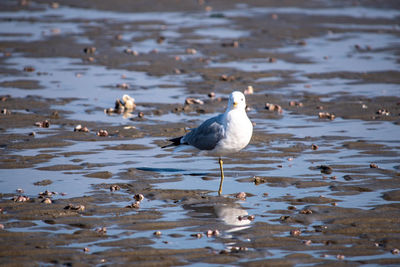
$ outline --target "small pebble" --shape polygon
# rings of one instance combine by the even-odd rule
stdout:
[[[395,255],[399,254],[400,252],[400,250],[396,248],[395,248],[391,250],[391,253]]]
[[[327,174],[331,174],[333,171],[332,167],[325,165],[321,165],[317,167],[320,169],[321,173]]]
[[[318,145],[312,144],[311,148],[313,149],[311,150],[317,150],[319,148]]]
[[[42,201],[42,203],[47,204],[51,204],[52,202],[53,201],[49,198],[44,198]]]
[[[108,132],[105,130],[99,130],[97,133],[98,136],[107,137],[108,136]]]
[[[94,54],[96,51],[96,47],[92,46],[93,47],[87,47],[83,49],[83,52],[87,54]]]
[[[30,198],[26,196],[14,196],[12,200],[15,202],[26,202],[30,200]]]
[[[303,103],[296,101],[290,101],[289,104],[289,106],[292,106],[303,107]]]
[[[188,97],[190,98],[186,98],[185,103],[185,104],[189,105],[196,104],[202,105],[205,103],[202,100],[194,98]]]
[[[52,192],[47,190],[43,192],[40,192],[39,194],[39,198],[51,197],[52,196],[57,194],[57,192]]]
[[[265,105],[265,109],[269,110],[270,111],[274,111],[280,113],[284,112],[283,111],[283,110],[281,106],[276,104],[266,103]]]
[[[228,82],[233,81],[237,78],[236,77],[232,75],[228,75],[224,74],[220,76],[220,80],[225,81],[230,81]]]
[[[254,221],[255,217],[255,215],[248,215],[247,218],[248,220],[253,221]]]
[[[237,193],[235,197],[238,199],[245,200],[246,198],[246,193],[244,192],[239,192],[241,193]]]
[[[125,207],[130,208],[139,209],[140,207],[140,203],[141,202],[137,201],[135,202],[134,202],[127,206]]]
[[[118,88],[125,89],[129,89],[130,85],[129,87],[129,84],[125,83],[120,83],[122,84],[117,84],[116,87]]]
[[[155,236],[161,236],[162,235],[161,231],[156,231],[152,234]]]
[[[90,252],[90,249],[87,247],[86,247],[82,250],[85,252]]]
[[[345,256],[341,254],[339,254],[335,257],[340,260],[344,260]]]
[[[301,235],[301,231],[298,229],[294,229],[296,230],[291,230],[290,233],[291,236],[300,236]]]
[[[197,53],[196,49],[192,48],[187,48],[186,51],[187,54],[192,54],[193,55]]]
[[[36,121],[35,126],[42,128],[49,128],[50,124],[51,123],[47,120],[41,122],[37,122]]]
[[[5,228],[3,224],[0,224],[0,230],[3,230]]]
[[[299,212],[302,214],[312,214],[313,213],[312,210],[308,209],[304,209]]]
[[[110,188],[111,193],[112,192],[120,190],[120,186],[118,185],[111,185]]]
[[[208,97],[211,98],[213,98],[217,95],[213,92],[209,92],[211,93],[208,93]]]
[[[237,41],[232,41],[234,42],[222,43],[223,48],[224,47],[231,47],[238,48],[239,46],[239,42]]]
[[[245,95],[250,95],[254,93],[254,89],[250,84],[244,92]]]
[[[133,50],[129,48],[127,48],[124,50],[124,54],[125,53],[129,55],[137,56],[140,54],[138,52]]]
[[[268,60],[269,63],[274,63],[278,60],[277,59],[273,57],[269,57]]]
[[[25,66],[23,70],[26,72],[34,72],[35,70],[36,69],[32,66]]]
[[[143,112],[139,112],[138,115],[139,118],[143,118],[144,117],[144,113]]]
[[[379,166],[377,164],[373,163],[371,163],[370,166],[370,168],[379,168]]]
[[[97,232],[101,234],[106,234],[107,232],[107,228],[105,227],[100,227],[96,229],[96,233]]]
[[[1,110],[1,114],[6,115],[10,115],[11,113],[11,111],[10,111],[5,108]]]
[[[220,234],[218,230],[208,230],[206,233],[207,237],[215,236],[219,236]]]
[[[335,115],[333,113],[323,112],[319,112],[318,117],[319,115],[319,118],[334,120],[335,119]]]
[[[64,209],[69,210],[71,210],[83,212],[85,210],[85,206],[83,205],[78,204],[76,205],[72,204],[68,204],[65,208],[64,206]]]
[[[312,241],[310,240],[304,240],[303,243],[308,246],[310,246],[312,243]]]
[[[267,182],[266,178],[254,177],[254,181],[255,185],[257,185]]]
[[[192,237],[201,238],[203,237],[203,234],[201,233],[194,233],[196,234],[191,234]]]
[[[84,128],[83,126],[79,124],[80,125],[75,126],[74,131],[75,132],[89,132],[89,129],[85,126]]]
[[[135,200],[140,202],[140,200],[141,202],[144,198],[143,194],[135,194],[134,197]]]
[[[380,109],[375,113],[379,115],[389,116],[390,114],[391,113],[387,110],[382,108],[383,109]]]
[[[278,219],[281,221],[286,221],[291,218],[290,216],[286,215],[284,216],[282,216]]]

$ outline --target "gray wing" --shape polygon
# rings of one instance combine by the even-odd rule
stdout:
[[[181,143],[187,143],[201,150],[210,150],[214,149],[218,142],[224,137],[225,133],[225,129],[222,123],[223,115],[224,114],[220,114],[220,115],[209,119],[203,122],[199,127],[194,129],[183,137]]]

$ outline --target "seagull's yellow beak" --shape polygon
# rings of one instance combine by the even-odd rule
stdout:
[[[237,102],[233,102],[233,107],[237,108],[236,107],[238,106],[238,103]]]

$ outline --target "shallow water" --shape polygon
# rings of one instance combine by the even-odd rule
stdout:
[[[1,153],[0,186],[3,233],[14,233],[13,242],[26,249],[18,233],[41,234],[50,247],[80,256],[86,264],[100,264],[100,259],[122,263],[136,252],[149,261],[148,251],[171,254],[176,262],[170,264],[170,255],[157,261],[163,265],[189,265],[218,264],[222,265],[273,264],[279,259],[290,265],[332,264],[343,253],[348,264],[394,265],[399,263],[399,256],[389,252],[400,245],[397,236],[398,195],[383,198],[386,193],[398,189],[399,154],[400,150],[398,55],[399,44],[398,10],[363,6],[338,9],[334,1],[325,1],[313,9],[306,5],[274,7],[254,7],[249,4],[240,4],[216,11],[123,12],[115,10],[106,11],[62,5],[56,9],[34,2],[25,10],[0,12],[0,42],[4,46],[0,79],[1,95],[9,95],[12,99],[10,120],[1,124]],[[225,178],[222,197],[216,194],[220,180],[217,159],[203,154],[161,148],[169,138],[183,134],[186,127],[193,127],[224,110],[228,93],[236,89],[242,90],[253,84],[256,94],[247,96],[250,118],[255,124],[252,142],[242,152],[224,158]],[[134,97],[137,108],[132,114],[105,114],[104,109],[114,107],[115,99],[121,99],[125,93]],[[257,31],[274,13],[284,30],[267,39]],[[46,190],[57,192],[51,205],[41,204],[37,194]],[[33,262],[43,265],[56,261],[50,256],[41,260],[30,254],[16,259],[22,264],[32,257]],[[205,104],[180,110],[188,96],[204,99]],[[264,110],[265,102],[278,103],[284,108],[281,114]],[[145,195],[139,209],[127,208],[133,201],[132,196],[138,193]],[[82,203],[87,207],[84,212],[65,210],[67,203]],[[15,203],[10,199],[15,195],[27,195],[32,199],[25,203]],[[218,228],[220,235],[195,237],[190,234],[203,233]],[[89,133],[72,132],[77,123],[90,127]],[[335,120],[319,119],[318,112],[334,112]],[[34,123],[49,118],[51,122],[50,128],[37,128]],[[85,54],[81,51],[89,44],[98,48],[94,54]],[[221,80],[221,74],[235,74],[236,80],[229,82]],[[108,129],[110,137],[97,137],[98,129]],[[138,57],[124,54],[125,47],[138,51]],[[288,100],[303,101],[304,107],[289,106]],[[214,90],[221,101],[209,99],[206,94]],[[234,196],[239,192],[247,192],[247,198],[241,201]],[[302,229],[301,237],[290,236],[292,229]],[[306,25],[295,34],[291,30],[297,23]],[[59,52],[41,49],[44,41]],[[110,185],[120,184],[122,190],[110,192]],[[288,15],[298,16],[298,22],[284,19]],[[97,233],[96,228],[107,226],[107,233]],[[254,221],[238,219],[248,215],[255,215]],[[382,108],[390,110],[388,115],[376,114]],[[321,172],[321,165],[332,167],[330,172]],[[231,40],[238,40],[239,47],[229,47]],[[309,26],[309,19],[319,19],[315,26]],[[185,52],[190,47],[196,48],[196,55]],[[314,212],[306,216],[299,211],[310,209]],[[271,55],[276,55],[277,62],[267,62]],[[33,72],[22,71],[27,66],[35,67]],[[130,87],[124,90],[116,85],[126,83]],[[248,250],[231,251],[231,247],[242,247]],[[75,54],[63,47],[68,42]],[[137,118],[138,111],[145,112],[144,118]],[[32,102],[22,106],[19,102],[27,99]],[[156,42],[159,35],[166,38],[164,42]],[[83,247],[90,248],[90,253],[82,254]],[[308,239],[313,240],[310,246],[302,244]],[[122,34],[121,40],[115,40],[115,34]],[[49,179],[50,185],[37,183]],[[311,150],[312,144],[320,146],[317,150]],[[119,257],[115,251],[129,254]],[[384,226],[375,231],[376,223]],[[370,168],[371,162],[380,168]],[[21,46],[17,50],[11,42]],[[61,117],[54,116],[55,109]]]

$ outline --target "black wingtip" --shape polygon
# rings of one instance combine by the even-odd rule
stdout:
[[[181,139],[183,136],[175,138],[167,140],[171,142],[172,142],[172,143],[165,146],[160,147],[163,148],[171,147],[176,146],[182,145],[181,144]]]

